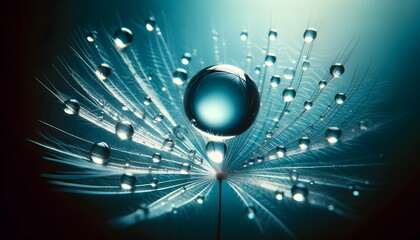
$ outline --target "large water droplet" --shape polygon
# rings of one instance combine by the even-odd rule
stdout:
[[[156,21],[155,18],[151,16],[152,17],[147,18],[145,22],[145,26],[148,32],[149,31],[153,31],[156,27],[157,23],[156,25]]]
[[[180,173],[183,174],[187,174],[189,173],[191,169],[191,165],[187,163],[183,163],[180,168]]]
[[[268,34],[268,37],[270,41],[273,41],[277,38],[278,34],[276,30],[275,29],[271,29]]]
[[[308,149],[310,143],[310,139],[307,137],[302,137],[299,141],[298,143],[301,150],[305,150]]]
[[[295,71],[293,67],[288,67],[290,68],[285,69],[283,73],[283,77],[287,80],[291,80],[293,79],[295,75]]]
[[[130,29],[123,27],[121,28],[115,32],[114,36],[114,44],[121,50],[125,49],[127,47],[132,43],[133,39],[133,35]]]
[[[181,68],[177,68],[175,72],[173,73],[172,78],[172,79],[175,84],[180,86],[181,85],[187,80],[188,76],[187,71],[185,69]]]
[[[187,65],[191,62],[192,56],[190,53],[186,52],[187,53],[184,53],[181,59],[181,63],[184,65]]]
[[[94,163],[102,165],[107,163],[110,157],[111,153],[110,148],[107,143],[103,142],[97,142],[92,145],[90,152],[90,157],[91,159]]]
[[[168,138],[164,140],[163,145],[164,149],[169,150],[167,151],[172,151],[174,147],[174,145],[175,145],[173,140],[169,138]]]
[[[134,187],[136,183],[136,179],[134,175],[131,173],[124,173],[121,177],[120,181],[120,185],[123,190],[132,190]]]
[[[268,66],[273,66],[276,61],[276,56],[274,54],[270,53],[266,55],[265,60],[265,65]]]
[[[331,144],[337,143],[340,138],[342,134],[342,131],[337,127],[330,127],[326,130],[325,134],[326,140]]]
[[[64,101],[63,105],[63,109],[66,114],[73,115],[77,115],[79,113],[80,107],[79,102],[75,99],[69,99],[65,101]]]
[[[260,98],[258,90],[255,84],[250,77],[239,68],[229,65],[216,65],[204,69],[197,73],[190,81],[185,92],[184,101],[184,108],[189,121],[194,122],[193,126],[203,134],[214,139],[230,138],[242,133],[250,127],[254,121],[258,113],[260,105]]]
[[[273,87],[277,87],[280,83],[281,79],[280,79],[279,75],[273,75],[271,79],[271,86]]]
[[[222,142],[210,141],[209,141],[206,146],[206,153],[209,158],[213,161],[217,163],[221,163],[223,160],[225,156],[227,149],[227,148],[226,144]]]
[[[96,70],[95,73],[99,80],[103,81],[109,78],[111,74],[111,69],[109,65],[105,63],[103,63],[99,65]]]
[[[115,128],[115,132],[120,139],[124,140],[129,139],[133,136],[134,132],[134,128],[130,122],[125,120],[117,123]]]
[[[283,93],[283,97],[285,102],[290,102],[294,100],[292,99],[294,99],[296,95],[296,91],[291,87],[287,87],[289,88],[284,89]]]
[[[295,201],[300,202],[301,202],[305,201],[308,194],[308,189],[302,185],[300,184],[296,184],[298,185],[294,185],[291,190],[292,197]]]
[[[330,68],[330,73],[332,77],[336,78],[342,75],[345,71],[345,70],[344,66],[340,63],[337,63],[333,64]]]
[[[341,105],[342,104],[343,104],[346,99],[346,95],[343,93],[337,93],[335,96],[335,101],[336,103]]]
[[[304,41],[308,43],[311,42],[316,39],[317,35],[317,30],[314,28],[308,28],[304,33],[303,35]]]

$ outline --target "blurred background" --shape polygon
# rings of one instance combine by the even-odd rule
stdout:
[[[51,118],[48,108],[57,103],[33,78],[42,77],[51,72],[51,65],[57,62],[56,56],[68,56],[70,52],[68,47],[71,33],[92,26],[118,27],[120,18],[125,23],[141,22],[152,13],[156,15],[164,14],[167,20],[166,25],[178,52],[173,53],[180,56],[188,45],[199,43],[204,36],[196,33],[198,29],[208,29],[206,39],[210,39],[212,28],[218,29],[227,38],[239,38],[239,33],[245,28],[257,36],[264,36],[270,25],[290,34],[283,36],[291,41],[299,40],[310,19],[321,24],[320,37],[324,39],[317,47],[317,52],[328,55],[332,59],[337,55],[328,49],[339,49],[347,44],[350,39],[360,37],[361,41],[351,61],[362,64],[373,60],[377,67],[373,75],[384,70],[386,85],[382,88],[388,101],[378,107],[377,111],[395,119],[392,124],[370,138],[390,165],[383,173],[384,179],[381,189],[360,200],[359,219],[345,219],[323,211],[300,212],[285,220],[298,237],[306,239],[335,238],[395,238],[418,239],[420,235],[419,213],[419,143],[420,124],[419,104],[420,78],[418,72],[420,61],[420,1],[242,1],[236,0],[196,1],[190,0],[170,1],[157,0],[141,1],[5,1],[1,2],[3,60],[2,65],[2,82],[3,86],[2,117],[3,148],[1,152],[2,204],[2,239],[82,239],[86,238],[165,239],[214,239],[216,235],[216,208],[210,204],[197,211],[184,212],[180,215],[159,218],[122,230],[111,227],[108,221],[112,211],[102,211],[115,201],[106,197],[95,198],[54,191],[41,174],[53,170],[47,162],[42,160],[43,152],[26,141],[35,135],[38,128],[38,119]],[[234,193],[227,193],[223,198],[232,200],[223,202],[222,239],[248,239],[271,238],[276,235],[262,235],[254,224],[236,216],[245,214]],[[234,59],[242,51],[234,45],[229,48],[229,53]],[[229,223],[229,228],[223,226],[223,222]]]

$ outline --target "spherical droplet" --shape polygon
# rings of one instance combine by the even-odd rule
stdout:
[[[157,24],[156,25],[156,21],[155,18],[151,16],[152,17],[147,18],[145,22],[145,26],[148,32],[149,30],[150,32],[154,30],[155,29]]]
[[[302,70],[305,71],[310,67],[310,61],[308,60],[304,60],[302,64]]]
[[[248,34],[246,30],[245,30],[243,31],[242,31],[240,35],[240,39],[243,41],[246,41],[248,37]]]
[[[281,158],[285,157],[286,152],[286,148],[282,145],[281,145],[277,147],[276,147],[275,151],[278,157]]]
[[[255,74],[259,75],[261,71],[261,67],[260,66],[256,66],[255,69]]]
[[[132,43],[133,39],[133,35],[130,29],[123,27],[118,30],[115,33],[113,37],[114,39],[114,44],[121,50],[125,49],[127,47]]]
[[[175,84],[180,86],[181,85],[187,80],[188,76],[187,71],[185,69],[181,68],[177,68],[175,72],[173,73],[172,78],[172,79]]]
[[[245,210],[248,218],[249,219],[251,220],[255,218],[255,214],[256,210],[255,207],[251,206],[247,206]]]
[[[283,75],[283,77],[287,80],[291,80],[293,79],[295,75],[295,71],[293,67],[288,67],[288,68],[284,70]]]
[[[262,156],[257,156],[256,161],[259,163],[264,161],[264,157]]]
[[[302,137],[299,141],[298,143],[301,150],[305,150],[308,149],[310,143],[310,139],[307,137]]]
[[[292,99],[294,99],[296,95],[296,91],[291,87],[287,87],[289,88],[284,89],[283,94],[283,98],[285,102],[290,102],[294,100]]]
[[[246,57],[246,61],[249,62],[251,62],[252,58],[252,55],[248,54]]]
[[[365,121],[360,121],[358,125],[359,129],[362,131],[366,131],[367,129],[367,122]]]
[[[197,73],[190,81],[185,92],[184,99],[184,108],[187,116],[190,122],[194,122],[193,126],[203,134],[214,139],[219,139],[230,138],[240,134],[247,130],[253,123],[258,113],[260,105],[260,98],[258,90],[255,84],[250,77],[239,68],[229,65],[216,65],[204,69]]]
[[[155,123],[160,122],[163,120],[164,117],[163,114],[159,113],[154,117],[154,122],[157,122]]]
[[[290,174],[290,179],[293,181],[297,181],[299,176],[299,174],[296,170],[292,170],[292,172]]]
[[[284,192],[278,191],[276,191],[275,194],[275,198],[280,201],[281,200],[283,200],[284,196]]]
[[[111,153],[110,148],[107,143],[103,142],[97,142],[92,145],[90,152],[90,158],[94,163],[102,165],[107,163],[110,157]]]
[[[111,69],[109,65],[105,63],[103,63],[99,65],[96,70],[95,73],[99,80],[103,81],[109,78],[111,74]]]
[[[227,149],[227,148],[226,144],[222,142],[210,141],[209,141],[206,146],[206,153],[209,158],[213,161],[217,163],[221,163],[223,160],[225,156]]]
[[[159,164],[162,159],[162,157],[160,153],[154,153],[152,156],[152,162],[156,164]]]
[[[120,185],[123,190],[129,190],[133,189],[136,183],[136,179],[134,175],[131,173],[125,173],[121,176],[120,181]]]
[[[149,106],[152,102],[151,98],[147,96],[146,96],[143,101],[144,105]]]
[[[340,63],[337,63],[333,64],[330,68],[330,73],[332,77],[336,78],[342,75],[345,71],[345,70],[344,66]]]
[[[154,188],[157,187],[157,186],[159,182],[157,179],[158,178],[153,178],[150,183],[150,186]]]
[[[168,138],[164,140],[163,145],[164,149],[169,150],[167,151],[172,151],[175,145],[173,140],[169,138]]]
[[[95,31],[94,31],[90,33],[86,36],[86,40],[91,43],[95,41],[96,39],[97,32]]]
[[[125,120],[117,123],[115,128],[115,132],[120,139],[124,140],[129,139],[133,136],[134,132],[134,128],[130,122]]]
[[[304,106],[304,107],[306,110],[310,110],[312,108],[313,104],[313,102],[309,101],[305,101]]]
[[[203,204],[204,200],[204,196],[198,196],[196,200],[198,204]]]
[[[180,168],[180,173],[183,174],[187,174],[189,173],[191,169],[191,165],[187,163],[183,163]]]
[[[268,66],[273,66],[276,61],[276,56],[274,54],[270,53],[266,55],[265,60],[265,65]]]
[[[201,165],[203,162],[203,158],[201,156],[197,155],[193,156],[192,159],[193,163],[197,165]]]
[[[267,139],[272,138],[273,134],[271,131],[267,131],[265,136],[267,137],[265,138],[269,138]]]
[[[322,89],[326,87],[327,83],[327,81],[323,80],[322,79],[319,83],[319,88]]]
[[[181,59],[181,63],[184,65],[187,65],[191,62],[192,56],[190,53],[186,52],[187,53],[184,53]]]
[[[182,140],[184,140],[188,133],[186,128],[180,125],[173,127],[173,133],[177,139]]]
[[[280,84],[280,80],[281,80],[279,76],[280,75],[273,75],[271,79],[271,85],[272,87],[276,87]]]
[[[335,102],[340,105],[343,104],[346,99],[346,95],[343,93],[337,93],[335,96]]]
[[[326,130],[325,134],[326,140],[331,144],[337,143],[340,138],[342,134],[342,132],[339,128],[335,127],[330,127]]]
[[[308,192],[307,188],[300,184],[296,184],[298,185],[294,185],[291,190],[292,197],[295,201],[300,202],[301,202],[305,201],[308,194]]]
[[[63,105],[63,109],[66,114],[73,115],[77,115],[79,113],[80,107],[79,102],[75,99],[69,99],[65,101],[64,101]]]
[[[268,34],[268,37],[270,41],[273,41],[277,38],[278,34],[276,30],[275,29],[271,29]]]
[[[311,42],[316,39],[317,35],[317,30],[314,28],[308,28],[304,33],[303,37],[305,42],[309,43],[310,42]]]

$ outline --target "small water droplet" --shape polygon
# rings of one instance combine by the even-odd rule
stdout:
[[[71,115],[78,115],[79,113],[80,107],[79,102],[75,99],[69,99],[65,101],[64,101],[63,105],[63,109],[66,114]]]
[[[107,143],[103,142],[97,142],[92,145],[90,152],[90,159],[95,163],[101,165],[103,165],[107,163],[110,157],[111,153],[110,147],[109,147]]]

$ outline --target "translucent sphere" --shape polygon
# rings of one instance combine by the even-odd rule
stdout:
[[[330,68],[330,73],[332,77],[336,78],[342,75],[345,71],[345,70],[344,66],[340,63],[337,63],[333,64]]]
[[[365,121],[360,121],[358,125],[359,129],[362,131],[366,131],[367,129],[367,122]]]
[[[342,131],[337,127],[329,127],[325,132],[325,136],[327,141],[331,144],[337,143],[340,138],[342,134]]]
[[[335,96],[335,101],[336,103],[341,105],[342,104],[343,104],[346,99],[346,95],[343,93],[337,93]]]
[[[280,80],[281,80],[279,76],[280,75],[273,75],[271,79],[271,85],[272,87],[276,87],[280,84]]]
[[[206,146],[206,153],[209,158],[213,161],[217,163],[221,163],[223,160],[225,156],[227,149],[226,143],[214,141],[209,141]]]
[[[275,194],[275,198],[280,201],[281,200],[283,200],[284,196],[284,192],[278,191],[276,191]]]
[[[313,102],[309,101],[305,101],[304,106],[304,107],[306,110],[310,110],[312,108],[313,104]]]
[[[181,59],[181,63],[184,65],[187,65],[191,62],[192,56],[190,53],[186,52],[187,53],[184,53]]]
[[[317,35],[317,30],[314,28],[308,28],[304,33],[303,35],[304,41],[308,43],[311,42],[316,39]]]
[[[256,66],[255,69],[255,74],[259,75],[261,72],[261,67],[260,66]]]
[[[151,17],[147,18],[145,22],[145,26],[148,32],[149,31],[153,31],[156,27],[157,23],[156,25],[156,21],[154,17]]]
[[[92,145],[90,152],[90,157],[91,159],[94,163],[102,165],[107,163],[110,157],[111,153],[110,147],[109,147],[107,143],[103,142],[97,142]]]
[[[146,96],[143,101],[144,105],[149,106],[152,102],[151,98],[147,96]]]
[[[177,68],[175,72],[173,73],[172,78],[173,82],[177,85],[181,85],[187,80],[188,76],[187,71],[185,69],[181,68]]]
[[[121,176],[120,181],[120,185],[122,189],[127,190],[131,190],[135,187],[136,181],[136,180],[135,176],[131,173],[125,173]]]
[[[241,31],[240,38],[242,41],[246,41],[248,37],[248,35],[247,31],[244,30],[242,33]]]
[[[268,37],[270,41],[273,41],[277,38],[278,34],[276,30],[275,29],[271,29],[268,34]]]
[[[300,202],[301,202],[305,201],[308,194],[308,189],[302,185],[300,184],[296,184],[298,185],[294,185],[291,190],[292,197],[295,201]]]
[[[270,53],[266,55],[265,60],[265,65],[268,66],[273,66],[276,61],[276,56],[274,54]]]
[[[310,61],[308,60],[304,60],[302,64],[302,70],[305,71],[310,67]]]
[[[295,71],[293,67],[288,67],[290,68],[285,69],[283,73],[283,77],[287,80],[291,80],[293,79],[295,75]]]
[[[117,123],[115,128],[115,132],[120,139],[124,140],[131,139],[134,133],[134,128],[130,122],[128,121],[121,121]]]
[[[296,95],[296,91],[291,87],[287,87],[289,88],[284,89],[283,93],[283,97],[285,102],[290,102],[294,100],[292,99],[294,99]]]
[[[203,204],[204,200],[204,196],[198,196],[196,200],[198,204]]]
[[[94,31],[90,33],[86,36],[86,40],[91,43],[95,41],[96,39],[97,32],[95,31]]]
[[[121,50],[125,49],[127,47],[132,43],[133,39],[133,35],[130,29],[123,27],[121,28],[115,32],[113,37],[114,39],[114,44]]]
[[[111,74],[111,69],[109,65],[105,63],[103,63],[99,65],[96,70],[95,73],[99,80],[103,81],[109,78]]]
[[[150,183],[150,186],[153,187],[157,187],[157,186],[159,182],[157,179],[158,178],[153,178]]]
[[[159,113],[154,117],[154,122],[161,122],[163,119],[164,118],[163,114]]]
[[[203,158],[201,156],[197,155],[193,156],[192,159],[193,163],[197,165],[201,165],[203,162]]]
[[[275,151],[276,153],[279,158],[281,158],[285,157],[286,152],[286,148],[282,145],[281,145],[277,147],[276,146]]]
[[[162,157],[160,153],[154,153],[152,156],[152,162],[156,164],[159,164],[162,159]]]
[[[249,62],[251,62],[252,58],[252,55],[248,54],[246,57],[246,61]]]
[[[188,133],[186,128],[180,125],[173,127],[173,133],[177,139],[182,140],[184,140]]]
[[[310,143],[310,139],[307,137],[302,137],[299,141],[298,143],[301,150],[305,150],[308,149]]]
[[[247,206],[245,210],[248,218],[249,219],[251,220],[255,218],[255,214],[256,210],[255,207],[251,206],[248,207]]]
[[[191,169],[191,165],[187,163],[183,163],[180,168],[180,173],[183,174],[187,174],[189,173]]]
[[[290,174],[290,179],[293,181],[297,181],[299,176],[298,172],[295,170],[293,170]]]
[[[319,88],[322,89],[326,87],[327,83],[327,81],[323,80],[322,79],[319,83]]]
[[[256,161],[259,162],[259,163],[264,161],[264,157],[262,156],[257,156]]]
[[[167,151],[172,151],[175,145],[173,140],[169,138],[168,138],[164,140],[163,145],[164,149],[169,150]]]
[[[216,65],[204,69],[198,72],[190,81],[186,89],[184,97],[184,107],[187,117],[196,129],[206,136],[216,139],[230,138],[240,134],[247,130],[253,123],[258,113],[260,105],[260,98],[258,90],[255,84],[250,77],[239,68],[229,65]]]
[[[67,99],[63,104],[63,109],[66,114],[73,115],[77,115],[79,113],[80,107],[79,102],[75,99]]]

